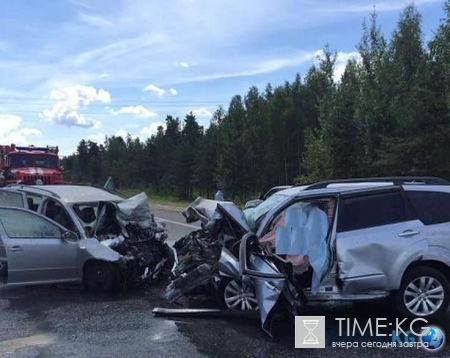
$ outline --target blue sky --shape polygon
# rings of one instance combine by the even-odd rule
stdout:
[[[63,156],[72,153],[81,138],[103,141],[105,136],[130,134],[144,139],[151,135],[169,114],[182,118],[188,111],[193,111],[201,124],[207,126],[214,110],[220,105],[226,107],[233,94],[244,94],[252,84],[263,89],[269,81],[274,86],[293,79],[296,73],[305,74],[326,43],[339,52],[336,71],[337,79],[349,58],[358,58],[355,47],[362,34],[361,24],[375,4],[383,31],[388,37],[392,33],[402,9],[410,2],[391,0],[171,0],[164,1],[151,0],[4,0],[0,14],[0,144],[59,145]],[[415,0],[416,5],[423,16],[424,41],[428,41],[444,15],[443,8],[444,0]]]

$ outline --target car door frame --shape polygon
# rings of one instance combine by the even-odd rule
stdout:
[[[339,193],[332,191],[334,192],[326,192],[310,194],[303,194],[292,197],[283,201],[266,213],[266,218],[264,218],[257,232],[257,237],[261,238],[267,233],[272,223],[278,215],[279,215],[289,207],[297,203],[304,201],[327,199],[332,198],[336,200],[334,214],[333,212],[333,217],[329,226],[326,239],[329,253],[329,260],[328,267],[321,279],[322,281],[328,276],[335,266],[336,256],[334,245],[336,232],[336,227],[340,197]]]
[[[4,226],[0,222],[0,233],[5,250],[8,270],[7,277],[7,284],[13,286],[36,284],[43,284],[63,282],[72,282],[80,280],[78,261],[79,242],[80,238],[76,241],[68,241],[64,239],[63,234],[69,232],[69,230],[45,216],[28,209],[24,208],[9,207],[1,206],[0,210],[4,209],[24,212],[37,217],[55,226],[60,230],[61,236],[49,238],[23,237],[14,238],[10,237]],[[51,245],[67,245],[65,248],[70,255],[69,260],[61,260],[68,266],[52,267],[47,267],[25,268],[19,258],[11,256],[16,254],[33,256],[36,251],[34,248],[40,241],[47,240]],[[28,271],[33,279],[30,280],[26,278]],[[12,274],[12,270],[18,271],[16,273]],[[59,239],[60,243],[55,242]],[[24,256],[20,259],[24,260]],[[26,252],[31,250],[31,253]]]
[[[80,220],[74,212],[72,208],[68,208],[63,201],[59,200],[56,198],[48,196],[43,196],[40,204],[38,209],[38,213],[53,222],[55,221],[45,215],[45,211],[47,207],[48,201],[53,201],[60,205],[70,219],[75,230],[75,232],[81,240],[84,236],[84,229],[80,221]],[[67,231],[74,231],[67,228],[56,222],[60,226],[64,228]]]
[[[404,189],[400,186],[386,187],[356,192],[341,193],[337,208],[335,245],[338,275],[339,280],[345,293],[362,293],[379,290],[391,291],[399,288],[404,271],[413,262],[420,259],[428,249],[428,242],[424,225],[419,219],[405,194]],[[344,209],[345,200],[349,198],[362,197],[382,194],[395,192],[400,194],[405,210],[405,215],[408,220],[346,231],[339,231],[339,221]],[[380,263],[373,268],[374,272],[371,274],[353,275],[342,268],[351,268],[358,260],[358,256],[352,256],[358,253],[358,247],[349,245],[345,248],[344,240],[360,242],[366,237],[373,237],[383,230],[392,230],[391,242],[394,237],[398,239],[390,248],[388,242],[383,246],[380,242],[374,241],[370,245],[374,249],[383,249],[387,250],[394,249],[394,244],[398,246],[404,245],[405,250],[398,250],[399,254],[390,262]],[[401,237],[402,234],[409,230],[413,230],[421,228],[417,235],[409,237]],[[364,264],[368,263],[367,256]],[[359,249],[359,254],[364,250]]]

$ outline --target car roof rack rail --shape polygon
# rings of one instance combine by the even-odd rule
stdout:
[[[375,177],[363,178],[347,179],[331,180],[323,181],[312,184],[308,186],[305,190],[309,190],[327,188],[328,185],[333,184],[342,184],[375,183],[393,183],[393,185],[418,184],[423,185],[450,185],[450,182],[445,179],[437,177],[419,176],[397,176],[393,177]]]

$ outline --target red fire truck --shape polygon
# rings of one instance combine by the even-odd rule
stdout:
[[[0,184],[5,185],[16,183],[21,183],[29,185],[42,184],[46,185],[53,184],[63,184],[63,180],[62,169],[59,162],[58,151],[58,147],[36,147],[32,146],[26,147],[20,147],[12,144],[6,146],[0,145],[0,168],[1,172],[0,179]]]

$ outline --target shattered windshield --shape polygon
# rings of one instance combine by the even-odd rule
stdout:
[[[244,210],[244,214],[247,222],[251,230],[254,232],[257,230],[258,225],[267,213],[274,207],[280,203],[288,197],[287,195],[276,193],[271,196],[256,207],[255,208],[251,208]]]
[[[81,220],[83,224],[92,224],[96,221],[98,210],[99,203],[95,203],[91,203],[75,204],[73,206],[74,211],[79,219]]]

